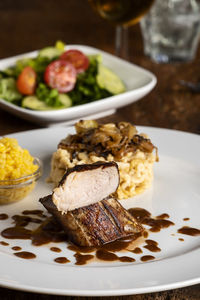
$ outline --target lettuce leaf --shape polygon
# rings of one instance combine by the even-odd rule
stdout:
[[[45,102],[48,106],[56,108],[58,107],[62,107],[64,105],[60,102],[59,98],[59,94],[57,90],[58,89],[50,89],[46,84],[42,83],[40,83],[36,90],[36,95],[38,99]]]
[[[0,98],[4,99],[10,102],[22,100],[22,96],[18,91],[16,87],[16,80],[13,78],[2,78],[4,79],[0,79]]]
[[[74,89],[70,92],[68,94],[72,100],[73,104],[74,105],[78,105],[91,102],[94,101],[111,96],[112,94],[106,90],[99,87],[99,86],[96,79],[98,72],[98,64],[99,64],[101,60],[99,56],[90,56],[89,59],[90,59],[90,63],[89,67],[85,72],[81,73],[78,75],[76,84]]]

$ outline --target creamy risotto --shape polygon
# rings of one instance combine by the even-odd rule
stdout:
[[[153,178],[153,165],[157,158],[157,153],[154,153],[155,146],[144,135],[138,134],[136,128],[128,122],[121,122],[116,124],[112,123],[101,125],[94,121],[81,121],[76,124],[76,135],[70,135],[65,139],[61,141],[56,152],[53,154],[51,164],[51,171],[48,181],[53,182],[55,186],[57,185],[68,168],[74,167],[75,165],[93,163],[99,161],[114,161],[118,164],[120,175],[120,183],[116,195],[118,199],[126,199],[142,192],[151,185]]]

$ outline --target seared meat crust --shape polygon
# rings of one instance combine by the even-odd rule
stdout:
[[[134,235],[139,235],[143,230],[142,226],[126,211],[116,199],[109,197],[97,203],[70,211],[66,214],[62,214],[62,213],[58,211],[52,200],[52,196],[50,195],[39,200],[44,206],[57,220],[60,223],[67,234],[69,239],[74,243],[80,246],[98,246],[114,241],[118,239],[123,238]]]

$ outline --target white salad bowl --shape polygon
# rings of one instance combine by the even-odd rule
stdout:
[[[93,102],[59,110],[39,111],[35,111],[17,106],[3,99],[0,99],[0,107],[5,110],[21,118],[41,125],[46,126],[64,123],[68,124],[72,124],[81,118],[98,118],[113,113],[116,109],[132,103],[140,99],[149,93],[153,89],[156,84],[157,80],[154,74],[140,67],[130,63],[96,48],[79,45],[68,45],[65,49],[77,49],[88,55],[101,54],[102,58],[102,63],[116,73],[124,83],[126,87],[126,91],[123,93],[102,99]],[[34,51],[28,53],[0,60],[0,69],[3,70],[15,64],[18,59],[29,57],[35,57],[39,51]]]

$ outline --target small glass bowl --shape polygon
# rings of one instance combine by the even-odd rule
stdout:
[[[34,188],[37,180],[41,177],[42,173],[42,161],[38,158],[34,157],[34,159],[33,163],[38,166],[38,169],[33,173],[29,175],[21,177],[22,178],[7,180],[0,180],[0,204],[6,204],[18,201],[26,197]]]

